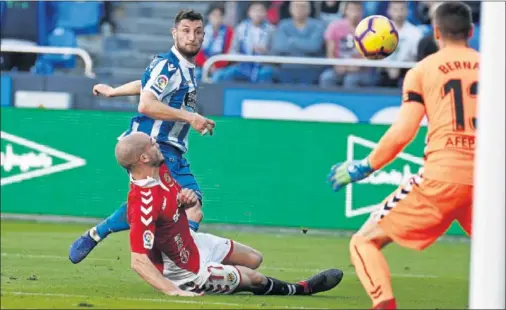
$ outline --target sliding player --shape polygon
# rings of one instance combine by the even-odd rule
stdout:
[[[163,156],[156,141],[147,135],[139,132],[130,135],[117,142],[115,152],[118,163],[129,171],[131,183],[128,198],[128,221],[130,225],[131,266],[143,279],[164,294],[182,296],[194,296],[204,292],[226,294],[248,291],[258,295],[308,295],[329,290],[338,285],[343,275],[341,270],[333,269],[325,271],[298,283],[287,283],[264,275],[247,267],[222,264],[213,260],[213,246],[208,243],[203,243],[194,237],[196,233],[189,229],[188,219],[184,207],[194,205],[200,198],[190,189],[181,189],[172,179],[165,165]]]
[[[467,234],[471,235],[471,225],[473,197],[473,179],[476,119],[476,100],[478,84],[479,53],[468,47],[468,39],[472,36],[473,28],[470,8],[462,2],[446,2],[437,7],[433,21],[435,39],[440,47],[440,51],[424,59],[407,73],[403,88],[403,101],[399,117],[382,138],[377,146],[366,159],[339,164],[332,167],[329,179],[334,190],[339,190],[349,183],[363,179],[392,161],[415,136],[422,118],[426,115],[428,120],[428,137],[423,174],[413,177],[408,184],[402,186],[383,202],[381,206],[352,238],[350,244],[351,259],[360,280],[376,309],[396,309],[396,302],[392,289],[388,265],[380,250],[393,241],[407,248],[422,250],[434,243],[449,227],[454,220],[458,221]]]

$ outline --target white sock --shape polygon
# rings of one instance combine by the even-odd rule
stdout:
[[[102,240],[98,234],[97,231],[96,227],[91,228],[88,232],[88,233],[92,239],[93,239],[97,242],[100,242]]]

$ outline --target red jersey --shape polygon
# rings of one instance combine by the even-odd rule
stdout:
[[[185,209],[177,204],[177,196],[181,188],[172,178],[168,169],[165,164],[160,167],[159,175],[160,181],[150,178],[142,180],[131,180],[130,191],[128,195],[128,222],[130,226],[130,241],[131,251],[135,253],[147,254],[158,269],[165,274],[169,274],[176,279],[185,279],[195,277],[200,270],[200,261],[199,252],[191,234]]]

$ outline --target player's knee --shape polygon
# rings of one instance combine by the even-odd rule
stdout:
[[[350,256],[349,258],[353,266],[355,263],[355,258],[361,246],[361,245],[365,243],[365,240],[363,236],[362,237],[359,233],[355,233],[351,238],[349,245],[349,250]]]
[[[353,259],[355,255],[360,252],[360,249],[370,246],[376,247],[379,251],[380,250],[391,242],[391,239],[387,236],[366,234],[359,232],[354,234],[351,239],[349,245],[350,257],[353,264],[354,259]]]
[[[248,267],[254,270],[259,268],[263,261],[263,254],[255,250],[252,250],[248,255]]]
[[[252,270],[249,273],[249,277],[251,284],[253,287],[263,285],[266,281],[266,279],[264,275],[256,271]]]
[[[349,246],[350,248],[350,252],[353,253],[353,250],[366,242],[366,240],[363,236],[358,233],[354,233],[350,240]]]

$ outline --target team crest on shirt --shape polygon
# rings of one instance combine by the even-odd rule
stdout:
[[[164,175],[164,179],[168,186],[170,187],[174,186],[174,183],[170,173],[169,172],[165,172]]]
[[[167,85],[169,80],[167,76],[163,75],[159,75],[155,80],[153,84],[153,87],[161,92],[163,92],[163,91]]]
[[[146,230],[143,234],[143,244],[145,249],[149,249],[150,251],[153,247],[154,241],[154,236],[152,232],[148,230]]]

